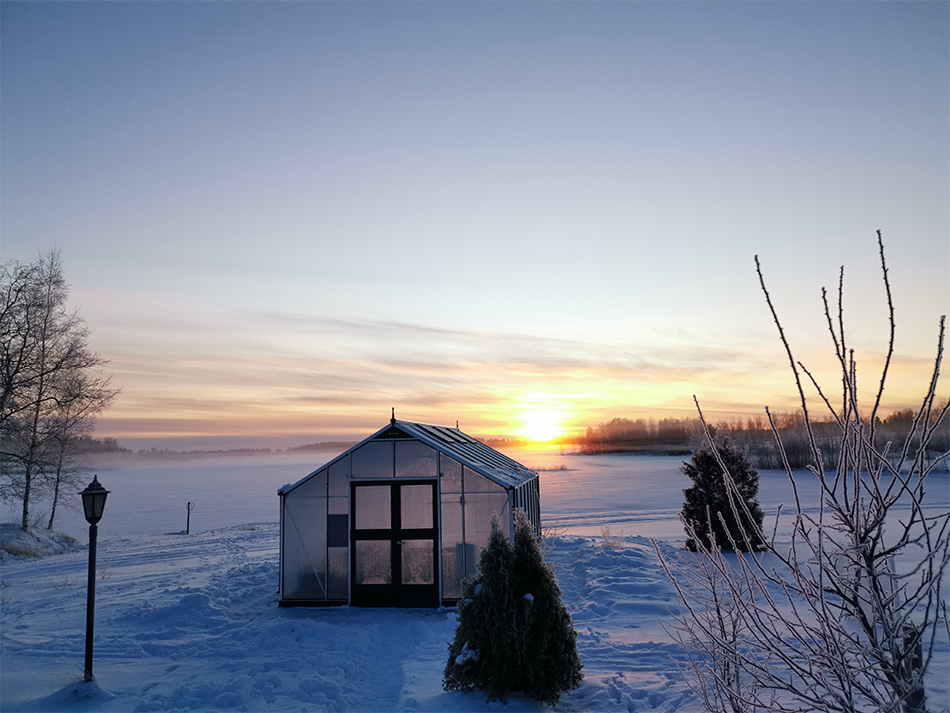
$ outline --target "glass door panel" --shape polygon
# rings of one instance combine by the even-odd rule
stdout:
[[[392,543],[387,540],[364,540],[355,542],[355,557],[356,565],[354,575],[354,585],[385,585],[392,584]]]
[[[433,527],[433,504],[434,488],[430,484],[400,486],[400,529],[427,529]]]
[[[390,529],[392,525],[391,512],[391,485],[371,485],[354,487],[355,511],[355,528],[360,530],[375,529]]]
[[[404,540],[401,546],[401,585],[431,585],[435,583],[434,570],[434,542],[430,540]]]

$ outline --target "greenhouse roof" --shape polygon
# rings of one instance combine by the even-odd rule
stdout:
[[[462,464],[505,488],[517,487],[537,477],[538,473],[455,428],[392,419],[388,425],[338,456],[297,483],[286,485],[279,489],[279,494],[286,494],[307,480],[313,475],[368,442],[374,440],[413,438],[449,456]]]
[[[504,487],[516,487],[536,477],[538,472],[528,468],[498,451],[455,428],[398,420],[394,420],[389,427],[383,429],[371,438],[385,438],[394,427],[442,452]]]

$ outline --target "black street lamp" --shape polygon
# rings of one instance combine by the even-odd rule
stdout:
[[[95,475],[93,481],[80,493],[82,500],[85,518],[90,525],[89,534],[89,556],[87,596],[86,631],[84,681],[89,682],[93,680],[92,664],[93,658],[93,639],[95,600],[95,584],[97,533],[97,524],[102,516],[108,492],[98,481]]]

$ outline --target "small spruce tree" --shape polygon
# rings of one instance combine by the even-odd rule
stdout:
[[[523,651],[519,669],[520,679],[517,686],[526,696],[546,704],[556,704],[561,694],[577,688],[582,680],[582,667],[576,644],[577,637],[572,620],[562,601],[562,593],[553,570],[543,557],[539,537],[523,512],[519,510],[515,515],[515,533],[514,550],[516,573],[516,591],[521,595],[518,602],[521,616],[518,621],[523,632],[519,638]]]
[[[722,550],[759,551],[763,544],[760,536],[763,514],[758,501],[759,474],[746,453],[726,434],[718,433],[713,436],[714,446],[708,441],[692,453],[691,462],[682,464],[681,471],[692,480],[693,485],[683,491],[685,498],[681,514],[689,536],[686,542],[686,549],[693,552],[715,548]],[[720,459],[727,469],[735,486],[731,499]]]
[[[543,559],[538,538],[524,513],[517,511],[515,521],[515,544],[511,544],[494,519],[488,544],[480,557],[477,575],[463,582],[463,598],[459,605],[459,620],[443,676],[444,690],[472,691],[479,689],[486,692],[490,700],[505,700],[512,691],[522,691],[526,696],[545,703],[555,704],[563,692],[577,688],[582,677],[573,623],[561,600],[562,593],[551,568]]]

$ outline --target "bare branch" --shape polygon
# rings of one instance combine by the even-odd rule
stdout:
[[[814,462],[807,483],[817,494],[817,507],[801,495],[802,475],[792,470],[785,443],[770,410],[765,409],[794,498],[794,509],[782,527],[780,507],[763,552],[725,554],[723,545],[736,549],[762,535],[761,527],[704,538],[688,521],[683,523],[700,551],[674,555],[653,543],[664,570],[673,583],[681,607],[670,633],[687,650],[685,676],[707,710],[756,711],[892,711],[896,713],[922,713],[926,708],[924,681],[939,641],[945,647],[950,637],[943,581],[950,570],[950,511],[926,498],[926,480],[936,461],[929,460],[928,448],[950,409],[950,401],[937,407],[936,396],[943,356],[945,319],[941,317],[934,363],[925,394],[901,447],[892,453],[889,443],[877,443],[876,427],[895,344],[894,310],[880,231],[878,245],[887,300],[890,337],[870,421],[862,419],[857,398],[858,366],[855,353],[846,346],[843,298],[843,267],[839,274],[838,312],[835,321],[823,289],[824,316],[841,376],[842,407],[837,411],[808,369],[794,359],[756,257],[757,275],[794,375]],[[838,438],[835,471],[825,473],[800,374],[809,379],[837,425]],[[706,438],[716,455],[734,519],[742,522],[743,502],[694,395]],[[723,527],[729,513],[719,509],[717,517]]]

